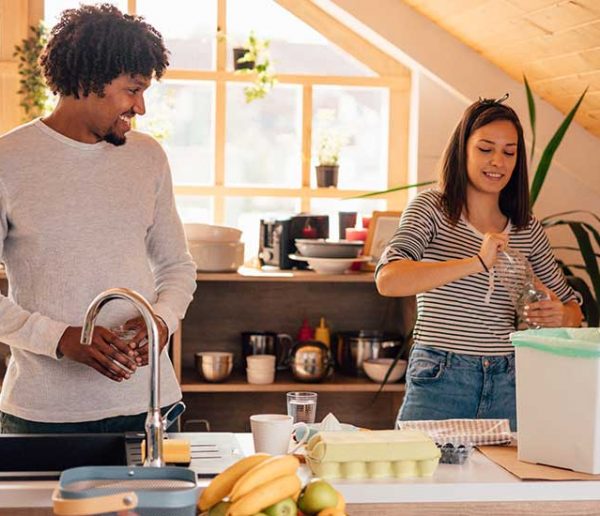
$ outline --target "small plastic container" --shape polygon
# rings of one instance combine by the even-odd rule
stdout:
[[[453,442],[447,441],[442,443],[436,441],[436,445],[440,450],[442,455],[439,462],[443,464],[448,464],[461,465],[465,463],[471,455],[473,451],[473,445],[469,442]]]

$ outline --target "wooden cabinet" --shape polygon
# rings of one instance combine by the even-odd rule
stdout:
[[[386,385],[382,393],[376,396],[380,386],[366,378],[346,377],[337,372],[321,383],[297,383],[288,371],[278,371],[275,383],[267,385],[248,385],[242,365],[241,331],[271,331],[290,334],[294,338],[304,318],[313,326],[324,316],[331,332],[373,329],[402,333],[412,325],[414,314],[414,298],[384,298],[377,293],[371,273],[335,275],[318,275],[311,271],[295,271],[276,276],[260,275],[249,276],[235,273],[211,274],[198,274],[198,287],[180,331],[174,338],[172,356],[188,409],[183,417],[184,424],[191,419],[208,419],[212,431],[247,431],[249,415],[256,413],[285,413],[285,392],[292,390],[311,390],[319,393],[317,420],[332,412],[342,421],[371,428],[392,428],[405,389],[403,383]],[[234,353],[234,372],[224,383],[207,383],[194,368],[194,354],[199,351],[229,351]]]

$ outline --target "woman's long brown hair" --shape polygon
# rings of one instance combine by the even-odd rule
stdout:
[[[471,134],[479,128],[497,120],[508,120],[515,126],[518,135],[516,164],[509,182],[500,193],[499,204],[500,209],[518,229],[523,229],[528,225],[531,215],[529,195],[527,161],[522,127],[519,118],[513,109],[496,101],[485,99],[476,102],[469,106],[454,131],[448,143],[444,153],[440,178],[440,187],[442,191],[442,208],[445,214],[453,224],[457,223],[467,203],[467,187],[468,183],[467,166],[467,141]]]

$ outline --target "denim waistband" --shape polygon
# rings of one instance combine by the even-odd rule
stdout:
[[[480,370],[484,369],[490,372],[504,372],[508,370],[514,370],[514,353],[510,353],[505,355],[493,355],[489,356],[483,355],[471,355],[461,354],[428,346],[420,345],[416,344],[411,351],[411,358],[420,356],[426,356],[430,359],[434,359],[445,365],[445,367],[458,368],[467,368]]]

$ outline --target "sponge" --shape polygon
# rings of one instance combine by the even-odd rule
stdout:
[[[187,465],[191,462],[191,447],[189,441],[178,439],[163,439],[163,455],[165,462],[170,464]],[[145,459],[145,439],[141,443],[142,463]]]

